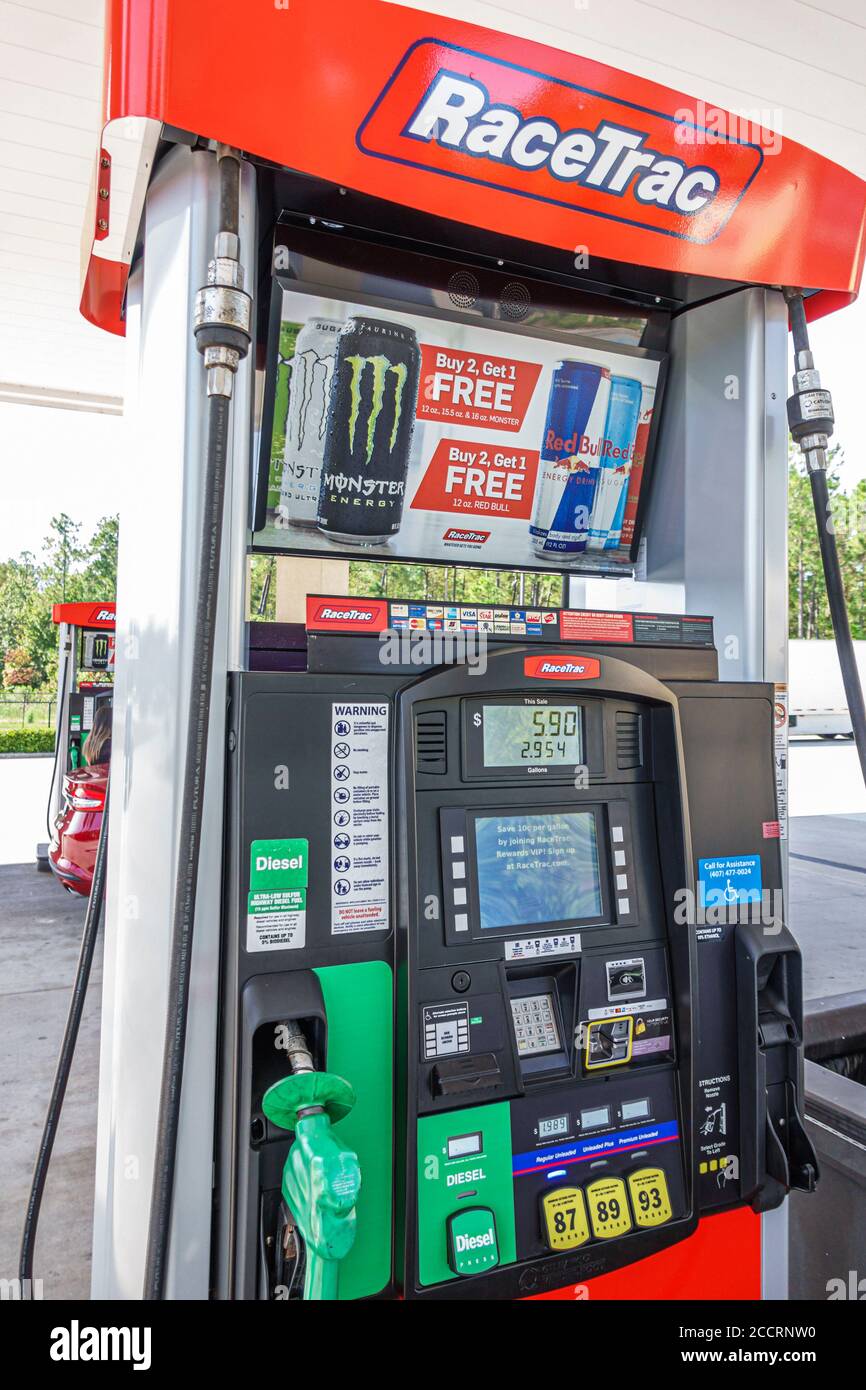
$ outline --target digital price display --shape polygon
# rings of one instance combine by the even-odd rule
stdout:
[[[569,1129],[569,1117],[566,1113],[557,1116],[541,1119],[538,1125],[538,1140],[545,1140],[567,1136]]]
[[[503,704],[483,705],[483,764],[485,768],[518,767],[529,764],[562,765],[582,765],[583,759],[582,710],[576,705],[547,705],[543,707]]]

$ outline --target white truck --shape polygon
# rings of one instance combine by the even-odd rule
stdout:
[[[823,738],[853,737],[853,729],[847,705],[835,643],[831,640],[797,640],[789,642],[789,696],[790,730],[792,735],[817,735]],[[854,643],[861,681],[866,688],[866,640]]]

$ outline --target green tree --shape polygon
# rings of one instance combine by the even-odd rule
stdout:
[[[119,535],[119,519],[116,515],[101,518],[85,549],[85,564],[83,579],[86,597],[95,601],[111,601],[116,597]]]
[[[797,450],[792,447],[789,457],[789,636],[810,639],[830,639],[833,633],[826,593],[819,538],[810,482]],[[857,639],[866,638],[866,482],[862,481],[848,494],[842,488],[840,478],[843,456],[836,445],[830,452],[828,472],[828,489],[830,497],[830,514],[826,521],[835,535],[853,636]]]

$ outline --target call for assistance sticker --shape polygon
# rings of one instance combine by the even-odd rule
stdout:
[[[760,856],[755,855],[742,855],[698,860],[699,901],[702,906],[715,908],[761,901],[762,893],[762,873]]]
[[[246,951],[253,952],[302,948],[305,944],[309,845],[307,839],[254,840],[250,847],[250,888],[248,900]]]

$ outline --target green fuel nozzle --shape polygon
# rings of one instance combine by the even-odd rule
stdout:
[[[339,1264],[353,1247],[356,1230],[356,1204],[362,1180],[357,1154],[342,1143],[331,1127],[351,1111],[356,1100],[352,1086],[340,1076],[315,1071],[303,1034],[293,1025],[287,1049],[293,1072],[270,1087],[263,1098],[262,1109],[269,1120],[282,1129],[293,1131],[295,1136],[283,1169],[282,1194],[296,1221],[306,1247],[304,1300],[334,1300],[338,1296]]]

